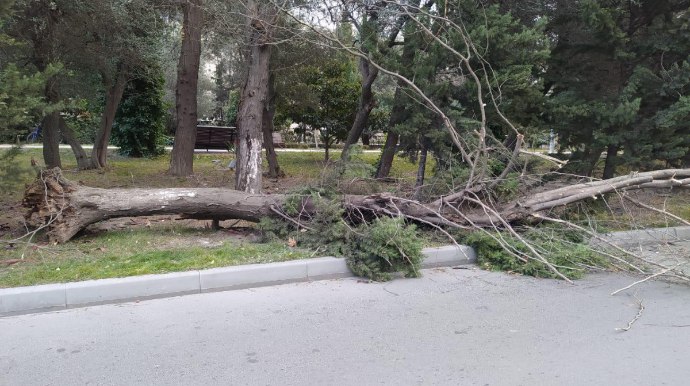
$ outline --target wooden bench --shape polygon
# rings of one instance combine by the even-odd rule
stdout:
[[[211,149],[217,149],[228,150],[234,147],[237,133],[237,129],[234,127],[218,126],[198,125],[195,145],[195,149],[206,149],[207,151]]]

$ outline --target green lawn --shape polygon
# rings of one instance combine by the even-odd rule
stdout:
[[[21,254],[26,252],[24,261],[0,269],[0,287],[6,287],[118,277],[212,268],[243,264],[266,263],[307,258],[313,255],[310,251],[277,243],[256,243],[223,236],[221,231],[202,230],[171,226],[161,228],[112,231],[93,236],[85,236],[63,245],[46,245],[30,246],[27,251],[21,244],[15,250],[6,250],[0,260],[21,259]]]

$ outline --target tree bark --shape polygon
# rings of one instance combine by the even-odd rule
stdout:
[[[30,207],[30,212],[26,217],[36,223],[49,222],[48,235],[52,241],[64,242],[70,239],[88,225],[112,218],[167,214],[180,214],[188,218],[213,220],[242,219],[255,222],[272,214],[271,205],[278,203],[282,196],[252,195],[228,189],[218,188],[190,189],[183,188],[161,189],[104,189],[82,186],[63,178],[58,168],[41,172],[43,177],[26,190],[24,205]]]
[[[45,116],[42,122],[43,147],[42,151],[45,164],[47,168],[62,167],[59,151],[60,134],[59,127],[59,121],[60,117],[58,111],[54,111]]]
[[[398,80],[394,96],[394,100],[388,125],[388,132],[379,163],[377,167],[376,178],[385,178],[389,176],[395,154],[397,153],[398,143],[400,139],[400,135],[394,131],[396,126],[404,122],[409,119],[409,112],[407,108],[410,101],[405,92],[404,92],[406,85],[402,80]],[[415,51],[416,39],[414,34],[416,29],[407,26],[404,31],[404,41],[403,50],[401,56],[400,73],[409,78],[415,55]]]
[[[427,146],[422,141],[420,155],[418,162],[418,168],[416,178],[415,186],[418,190],[424,183],[425,177],[425,173],[427,158],[427,152],[428,154]]]
[[[237,118],[238,135],[237,162],[235,188],[250,193],[260,193],[262,186],[262,159],[261,155],[263,134],[262,130],[263,116],[268,94],[269,68],[271,52],[271,25],[274,21],[276,10],[270,5],[260,6],[253,0],[247,2],[247,27],[249,31],[249,47],[247,69],[247,77],[242,92]]]
[[[262,118],[262,124],[263,140],[269,167],[269,176],[272,178],[277,178],[281,176],[281,172],[276,153],[273,141],[273,136],[274,126],[273,122],[276,110],[275,101],[275,86],[274,88],[275,75],[271,74],[269,78],[268,87],[268,94]]]
[[[285,219],[285,215],[279,213],[287,196],[248,193],[218,188],[110,189],[90,188],[64,179],[59,168],[42,171],[38,179],[26,189],[23,205],[29,210],[26,216],[28,223],[36,227],[44,227],[50,239],[57,242],[66,242],[88,225],[111,218],[169,214],[177,214],[187,218],[209,220],[243,219],[249,221],[258,221],[267,215]],[[381,216],[403,216],[409,220],[423,224],[458,228],[467,226],[482,227],[492,227],[503,222],[512,223],[538,217],[536,213],[608,193],[644,188],[690,187],[690,169],[666,169],[574,185],[531,195],[499,207],[480,205],[480,200],[459,196],[447,196],[427,204],[382,193],[366,196],[348,195],[342,197],[341,203],[348,221],[363,219],[369,220]],[[308,199],[304,198],[298,211],[308,217],[316,210]]]
[[[203,20],[202,0],[187,0],[182,3],[184,16],[182,30],[182,45],[177,70],[176,99],[176,128],[173,148],[171,156],[169,173],[175,176],[187,176],[193,174],[193,165],[194,147],[196,139],[197,113],[197,94],[201,47],[201,36]]]
[[[398,134],[390,130],[391,126],[389,126],[389,130],[382,150],[381,157],[377,166],[376,178],[385,178],[389,176],[393,161],[395,155],[397,151],[399,136]]]
[[[373,84],[377,77],[379,72],[378,68],[372,66],[368,59],[360,58],[359,66],[361,75],[361,92],[357,112],[352,126],[349,132],[343,148],[341,158],[346,161],[350,158],[349,150],[351,146],[357,143],[367,125],[369,116],[371,112],[376,105],[375,97],[372,88]]]
[[[100,128],[97,133],[91,155],[91,168],[98,169],[103,168],[107,166],[107,149],[109,142],[115,117],[126,86],[127,81],[126,70],[118,66],[116,78],[112,84],[108,81],[109,77],[106,75],[103,76],[106,89],[105,101],[105,105],[101,120]]]
[[[62,117],[59,117],[59,127],[64,139],[70,146],[75,156],[77,166],[79,170],[83,170],[90,169],[91,164],[90,159],[81,145],[76,138],[73,131],[66,123]]]
[[[421,144],[421,148],[418,163],[418,168],[416,178],[415,186],[415,190],[413,198],[418,201],[421,195],[422,189],[421,189],[424,184],[427,159],[428,149],[423,139]]]
[[[607,148],[607,153],[602,179],[610,179],[614,177],[616,168],[617,158],[617,153],[619,149],[619,146],[615,144],[609,144]]]

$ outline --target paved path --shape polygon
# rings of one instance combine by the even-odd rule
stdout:
[[[632,251],[639,254],[646,259],[662,264],[668,267],[675,267],[686,275],[690,276],[690,240],[681,240],[668,243],[649,243],[627,248]]]
[[[308,153],[311,152],[322,153],[326,151],[323,148],[315,149],[279,148],[275,148],[276,152],[304,152]],[[202,153],[228,153],[228,150],[208,149],[195,149],[195,152]],[[25,144],[22,148],[33,149],[42,149],[42,144]],[[0,149],[9,149],[14,145],[8,144],[0,144]],[[382,150],[361,150],[365,153],[380,153]],[[92,149],[93,145],[91,144],[85,144],[81,146],[85,149]],[[69,145],[60,144],[59,149],[70,149]],[[108,146],[108,150],[115,150],[119,147],[113,146]],[[172,151],[172,146],[167,146],[164,148],[168,151]],[[338,152],[342,149],[331,149],[330,152]]]
[[[593,275],[571,287],[565,283],[475,270],[426,270],[424,278],[370,284],[351,279],[325,281],[189,296],[4,318],[0,318],[0,385],[73,385],[88,384],[121,385],[149,384],[162,385],[627,385],[687,385],[690,378],[690,288],[656,282],[645,283],[624,294],[613,297],[608,293],[635,280],[621,275]],[[644,302],[645,310],[629,332],[619,332],[639,311],[633,293]]]

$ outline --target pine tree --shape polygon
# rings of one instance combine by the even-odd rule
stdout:
[[[573,151],[570,167],[580,174],[592,175],[603,152],[607,152],[603,174],[604,178],[614,177],[616,166],[624,163],[632,168],[649,168],[659,159],[671,165],[679,165],[687,161],[690,148],[687,124],[690,112],[687,95],[690,85],[690,65],[688,61],[690,49],[690,30],[688,26],[688,7],[685,2],[672,0],[627,2],[623,1],[600,2],[591,0],[560,4],[551,22],[550,29],[557,40],[549,65],[547,80],[550,95],[550,121],[559,134],[562,147]]]

